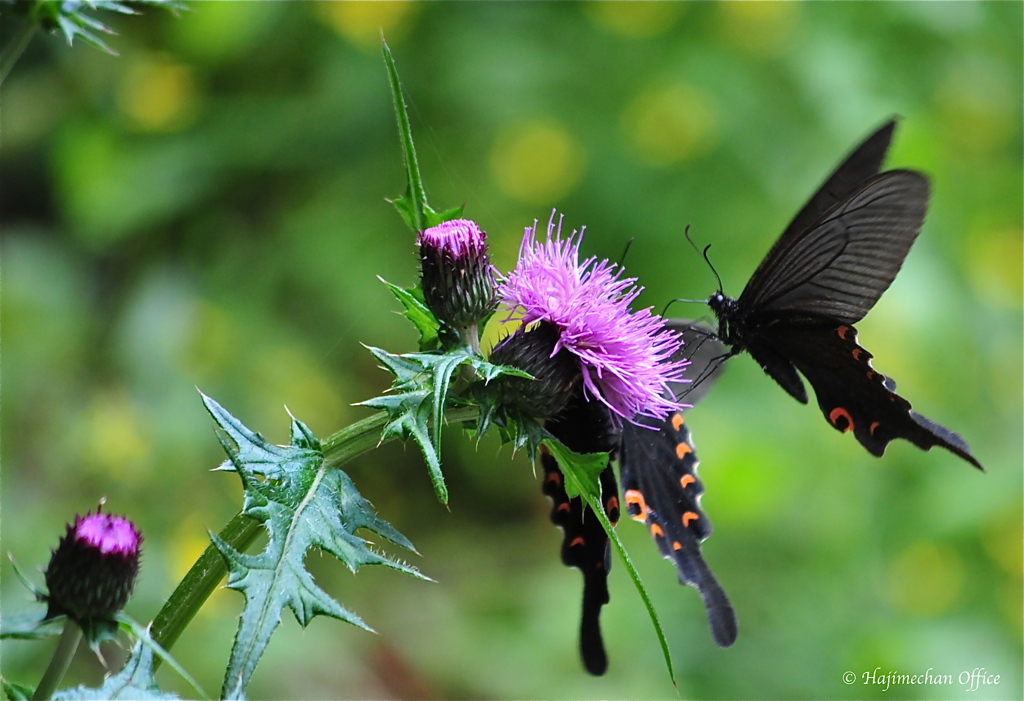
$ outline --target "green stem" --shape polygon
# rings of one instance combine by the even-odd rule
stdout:
[[[227,573],[226,565],[218,550],[211,544],[204,552],[175,589],[153,621],[152,638],[165,650],[170,650],[178,638]],[[349,425],[323,441],[324,461],[327,468],[336,468],[380,445],[382,431],[388,420],[387,413],[381,412]],[[262,524],[239,512],[218,535],[238,552],[245,552],[259,534]],[[461,422],[477,417],[478,407],[463,407],[449,412],[445,418],[450,422]],[[161,663],[157,658],[154,668]]]
[[[38,28],[38,24],[33,21],[24,21],[15,35],[8,44],[0,57],[0,86],[20,57]]]
[[[43,676],[32,697],[34,701],[48,699],[53,695],[64,676],[74,656],[82,637],[82,630],[73,620],[67,619],[57,647]]]

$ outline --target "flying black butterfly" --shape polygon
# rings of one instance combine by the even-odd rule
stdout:
[[[674,562],[680,581],[698,589],[704,601],[713,637],[720,646],[727,647],[736,640],[737,627],[732,605],[701,556],[700,543],[711,534],[711,524],[699,506],[704,487],[696,475],[697,460],[690,434],[681,413],[675,411],[663,420],[643,419],[647,429],[628,423],[617,431],[605,406],[597,401],[588,402],[579,389],[562,412],[545,424],[548,431],[575,452],[606,452],[619,459],[625,504],[631,517],[645,523],[663,555]],[[599,623],[600,610],[609,600],[607,578],[611,563],[609,539],[591,508],[579,497],[570,499],[565,492],[563,475],[553,457],[543,450],[540,459],[544,470],[543,492],[554,500],[550,519],[563,529],[562,559],[566,565],[579,568],[585,577],[580,632],[580,652],[587,671],[599,676],[607,670],[607,659]],[[680,355],[690,360],[698,374],[716,375],[718,367],[708,368],[712,360],[721,356],[724,349],[706,330],[690,322],[672,321],[667,324],[682,333],[685,342]],[[611,462],[600,474],[603,507],[609,520],[615,525],[620,513],[617,485]],[[689,394],[688,401],[697,402],[715,378],[709,376]]]
[[[842,432],[851,431],[869,452],[880,457],[891,440],[902,437],[925,451],[938,444],[982,470],[965,441],[957,434],[913,411],[909,402],[896,394],[896,382],[871,369],[871,354],[857,344],[857,330],[851,325],[863,318],[892,283],[921,228],[927,208],[929,185],[924,175],[906,170],[879,172],[892,137],[895,121],[888,122],[856,148],[803,207],[762,261],[738,299],[726,297],[721,288],[706,301],[718,318],[718,338],[730,347],[728,357],[746,351],[785,390],[803,404],[809,400],[798,370],[813,386],[821,410],[831,425]]]

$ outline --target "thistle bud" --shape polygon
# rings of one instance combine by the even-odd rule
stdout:
[[[122,609],[132,594],[139,566],[142,535],[130,521],[122,517],[100,513],[99,508],[96,514],[89,513],[84,517],[76,515],[74,523],[67,526],[67,532],[53,552],[45,574],[48,607],[47,618],[64,615],[79,622],[95,619],[108,619]]]
[[[494,270],[487,255],[486,234],[471,220],[461,219],[443,222],[420,233],[417,240],[420,252],[423,294],[426,304],[439,319],[456,328],[466,327],[475,324],[496,308]]]
[[[542,322],[528,329],[521,327],[502,341],[491,353],[490,360],[495,363],[511,366],[531,374],[534,379],[503,376],[497,381],[501,383],[503,403],[512,406],[537,419],[549,418],[555,415],[564,407],[571,395],[573,386],[581,377],[579,364],[574,355],[564,348],[558,350],[559,332],[557,327],[547,322]]]

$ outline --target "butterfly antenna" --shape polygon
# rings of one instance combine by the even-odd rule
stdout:
[[[690,234],[690,226],[688,223],[684,230],[684,235],[695,251],[700,253],[710,268],[715,277],[718,284],[718,292],[724,292],[724,290],[720,276],[710,260],[708,254],[711,244],[709,244],[701,251],[693,240]]]
[[[631,248],[631,247],[635,240],[635,237],[630,237],[626,244],[622,254],[620,257],[619,264],[620,268],[624,267],[624,263],[627,255]]]

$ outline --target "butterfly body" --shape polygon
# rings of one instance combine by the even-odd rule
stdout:
[[[729,347],[728,357],[747,351],[769,376],[802,404],[809,400],[801,375],[812,385],[825,418],[839,431],[853,431],[859,442],[875,456],[881,456],[890,440],[901,437],[926,450],[938,444],[981,469],[961,436],[912,411],[910,403],[895,393],[895,383],[871,368],[871,354],[857,344],[854,324],[862,319],[890,286],[919,233],[928,207],[929,185],[924,175],[903,169],[878,173],[895,125],[890,121],[855,150],[807,203],[764,258],[737,300],[717,291],[706,302],[718,318],[718,338]]]

